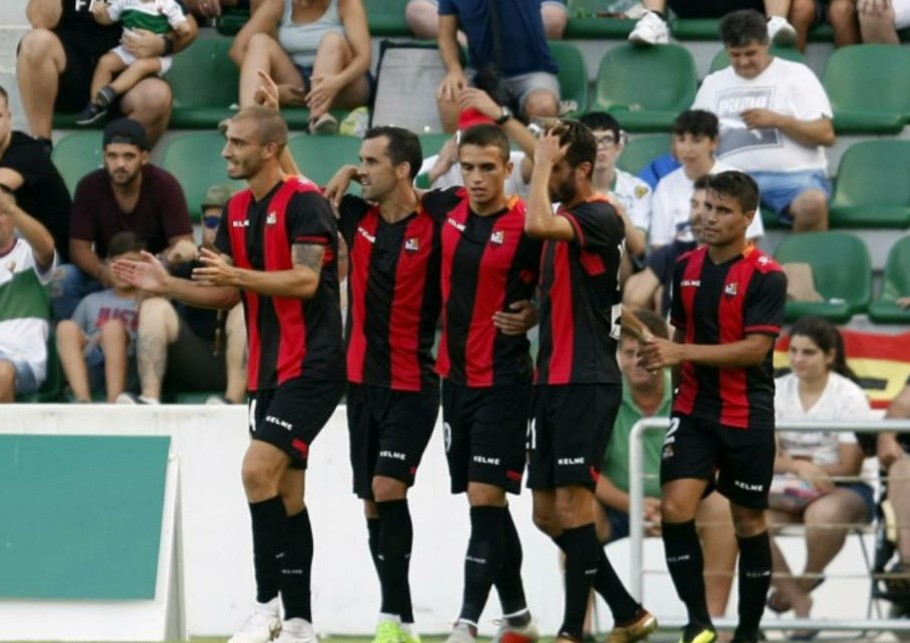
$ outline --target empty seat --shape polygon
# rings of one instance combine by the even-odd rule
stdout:
[[[588,103],[588,78],[587,69],[581,53],[574,45],[565,42],[549,41],[550,50],[559,67],[558,77],[560,86],[561,100],[572,107],[566,111],[566,115],[576,118],[586,112]]]
[[[907,229],[910,224],[910,140],[870,140],[856,143],[846,150],[840,162],[834,193],[830,207],[830,222],[832,228],[892,228]]]
[[[843,231],[793,233],[783,238],[775,252],[775,258],[780,263],[808,263],[811,267],[816,290],[823,298],[822,302],[788,301],[786,307],[786,318],[789,323],[805,315],[817,315],[839,324],[847,323],[856,314],[865,313],[871,300],[872,280],[871,260],[866,244],[859,238]]]
[[[623,43],[607,51],[601,59],[597,79],[593,109],[610,111],[627,131],[668,131],[678,114],[692,106],[696,93],[697,77],[695,63],[691,54],[682,46],[671,44],[654,47],[641,47]]]
[[[169,128],[204,128],[215,127],[222,120],[235,113],[238,100],[239,70],[228,55],[232,40],[225,38],[199,38],[185,51],[175,55],[172,68],[166,77],[171,86],[174,96],[174,106]]]
[[[102,131],[93,130],[73,133],[66,136],[56,143],[53,149],[51,157],[53,162],[59,171],[71,195],[75,194],[76,187],[81,179],[87,174],[103,166]]]
[[[636,137],[630,140],[625,146],[617,162],[619,168],[632,174],[637,175],[649,164],[655,159],[668,153],[672,139],[671,134],[650,134]]]
[[[379,36],[396,36],[413,37],[405,19],[405,10],[408,0],[365,0],[364,2],[370,34],[374,37]]]
[[[354,137],[340,135],[332,136],[316,136],[302,135],[292,138],[289,142],[289,148],[299,168],[305,176],[319,185],[324,186],[343,164],[358,164],[361,139]]]
[[[876,323],[899,324],[910,324],[910,309],[902,309],[897,305],[896,300],[902,297],[910,297],[910,236],[904,236],[893,245],[888,254],[884,271],[882,292],[876,300],[870,304],[868,313],[870,318]]]

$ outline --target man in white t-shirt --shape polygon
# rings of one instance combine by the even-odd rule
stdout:
[[[857,0],[857,11],[863,43],[878,43],[899,45],[900,41],[897,31],[910,26],[910,0]]]
[[[679,114],[673,125],[673,144],[676,156],[683,165],[667,175],[659,182],[652,198],[649,242],[652,249],[677,241],[694,241],[691,226],[691,199],[694,181],[702,176],[738,169],[713,157],[718,145],[718,118],[709,111],[694,109]],[[747,230],[747,238],[754,240],[760,238],[764,233],[760,211],[753,219]]]
[[[18,207],[8,187],[0,184],[0,403],[13,403],[17,394],[36,392],[46,378],[47,354],[47,339],[49,330],[50,300],[46,286],[51,280],[56,258],[54,241],[49,231],[38,221]]]
[[[731,59],[731,66],[706,76],[692,108],[710,110],[720,118],[720,137],[719,158],[750,174],[758,183],[762,196],[762,204],[773,209],[781,220],[792,225],[794,231],[826,230],[828,226],[828,202],[831,190],[824,147],[833,145],[835,139],[830,102],[819,80],[806,65],[770,56],[765,18],[755,10],[743,10],[728,14],[720,22],[721,38]]]

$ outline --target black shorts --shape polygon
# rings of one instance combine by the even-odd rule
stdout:
[[[532,489],[550,489],[573,485],[581,485],[591,490],[595,488],[600,469],[622,398],[622,384],[598,384],[539,385],[534,388],[533,415],[529,430],[529,468],[528,487]]]
[[[774,431],[762,429],[742,429],[694,419],[688,416],[674,413],[663,444],[660,476],[662,485],[678,479],[703,479],[709,481],[706,496],[714,488],[736,505],[754,509],[766,509],[768,505],[768,494],[773,474],[773,467],[776,451]]]
[[[215,354],[215,341],[201,338],[195,334],[183,318],[179,316],[179,329],[176,341],[168,346],[167,355],[167,366],[164,386],[167,391],[180,392],[209,392],[214,391],[223,392],[227,385],[227,373],[225,352],[226,348],[223,342],[219,352]]]
[[[677,17],[697,19],[704,18],[720,18],[733,11],[744,9],[754,9],[764,15],[765,11],[763,0],[669,0],[669,6]]]
[[[374,476],[389,477],[413,486],[416,472],[435,425],[439,407],[439,391],[436,386],[420,392],[397,391],[384,387],[348,383],[347,414],[350,442],[350,456],[353,473],[353,491],[359,498],[373,500],[372,481]]]
[[[315,438],[330,418],[345,391],[345,383],[341,381],[310,380],[296,377],[273,389],[267,389],[251,393],[249,397],[249,420],[251,437],[273,445],[290,456],[292,468],[306,469],[310,446]]]
[[[69,45],[64,38],[60,38],[65,55],[66,62],[64,70],[60,75],[57,96],[54,107],[57,112],[69,113],[82,110],[90,99],[91,82],[100,56],[89,55]]]
[[[489,484],[514,494],[519,493],[527,457],[525,441],[527,430],[531,396],[531,384],[515,384],[478,388],[463,386],[443,379],[442,400],[446,454],[450,475],[452,493],[461,493],[467,490],[469,482]]]

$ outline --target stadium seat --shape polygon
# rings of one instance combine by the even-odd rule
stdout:
[[[405,20],[405,10],[408,0],[366,0],[364,2],[370,34],[374,37],[379,36],[414,37]]]
[[[829,231],[825,232],[807,232],[785,236],[775,251],[775,259],[780,263],[807,263],[811,266],[816,290],[823,298],[822,302],[788,301],[786,305],[786,321],[791,322],[806,315],[815,315],[823,317],[834,323],[845,324],[856,314],[865,313],[871,300],[872,282],[872,272],[870,254],[865,244],[860,238],[844,232]]]
[[[230,38],[198,38],[186,51],[174,56],[173,66],[167,76],[174,95],[174,107],[169,127],[181,129],[197,129],[215,127],[222,120],[233,114],[238,100],[239,70],[228,55],[231,42]]]
[[[770,49],[771,55],[788,60],[801,63],[805,63],[805,57],[799,50],[794,47],[782,47],[772,45]],[[730,66],[730,60],[726,49],[721,49],[713,58],[709,70],[709,74]]]
[[[910,296],[910,236],[904,236],[893,245],[888,254],[884,271],[882,291],[877,299],[870,304],[868,313],[871,320],[877,323],[890,324],[910,324],[910,310],[902,309],[895,303],[897,298]]]
[[[658,47],[639,47],[624,42],[607,51],[601,59],[596,84],[594,105],[591,109],[608,111],[617,119],[625,130],[635,132],[669,130],[678,114],[691,106],[696,93],[697,75],[693,56],[683,47],[674,43]]]
[[[864,44],[836,49],[828,60],[823,77],[823,85],[830,99],[834,115],[834,123],[837,133],[874,134],[898,134],[910,118],[910,77],[906,72],[910,67],[910,49],[880,44]]]
[[[103,166],[102,131],[93,130],[72,133],[59,140],[54,146],[51,157],[54,164],[59,171],[71,195],[74,195],[78,183],[86,174]]]
[[[443,146],[452,136],[444,133],[434,134],[420,134],[418,137],[420,141],[423,157],[426,158],[438,154]]]
[[[549,44],[551,53],[557,62],[559,69],[558,75],[562,102],[574,102],[574,108],[568,111],[566,115],[576,119],[587,111],[588,99],[588,78],[587,69],[581,53],[575,46],[569,43],[554,41],[550,41]]]
[[[235,36],[242,28],[249,19],[250,13],[248,9],[239,9],[231,8],[224,11],[221,16],[215,19],[215,26],[219,34],[231,37]]]
[[[632,174],[637,175],[650,163],[655,159],[669,152],[672,139],[671,134],[650,134],[636,137],[627,142],[617,162],[617,166],[621,169]]]
[[[289,142],[289,148],[299,168],[305,176],[321,186],[325,185],[343,164],[358,164],[361,139],[354,137],[340,135],[332,136],[316,136],[302,135],[291,138]]]
[[[848,148],[841,159],[830,209],[830,224],[832,228],[897,228],[902,230],[910,227],[910,183],[907,179],[910,171],[910,141],[881,139],[858,142]]]
[[[224,136],[217,132],[194,132],[181,134],[168,142],[163,152],[161,167],[175,176],[182,186],[193,221],[198,222],[201,216],[200,208],[208,188],[216,184],[230,183],[243,188],[245,183],[230,180],[226,173],[226,162],[221,156],[225,143]]]

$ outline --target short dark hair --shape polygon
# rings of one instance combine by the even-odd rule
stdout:
[[[466,145],[473,145],[479,147],[498,147],[504,162],[510,161],[510,146],[508,137],[499,125],[491,124],[483,124],[471,127],[462,132],[459,144],[459,150]]]
[[[704,110],[695,109],[684,111],[678,115],[673,124],[672,131],[673,135],[680,135],[689,134],[695,136],[706,136],[712,139],[718,138],[719,132],[719,122],[717,117],[714,113]]]
[[[733,198],[737,201],[744,212],[758,211],[760,195],[758,185],[752,177],[742,171],[726,171],[716,174],[708,175],[705,188],[722,196]]]
[[[699,190],[703,190],[707,189],[710,175],[706,174],[699,177],[694,180],[693,185],[693,192]]]
[[[592,174],[597,154],[597,143],[592,131],[588,126],[577,120],[563,119],[548,129],[558,133],[561,146],[569,146],[565,157],[568,164],[571,168],[576,168],[587,161],[591,166],[587,176]]]
[[[764,15],[753,9],[743,9],[729,13],[722,18],[719,25],[720,37],[725,47],[743,47],[755,43],[765,44],[769,42],[767,27],[767,21]]]
[[[141,251],[145,249],[145,243],[138,235],[131,231],[121,231],[112,236],[108,245],[108,257],[111,258],[120,256],[128,253]]]
[[[653,336],[664,339],[669,339],[669,329],[665,318],[654,311],[646,309],[638,309],[634,311],[635,315]]]
[[[621,128],[619,123],[613,116],[606,112],[600,111],[593,111],[585,114],[579,118],[579,122],[585,125],[593,131],[604,130],[608,130],[612,132],[617,142],[620,142],[621,132]]]
[[[416,134],[404,128],[393,126],[378,126],[368,129],[364,136],[364,140],[385,137],[387,141],[386,151],[394,166],[408,162],[410,179],[414,180],[420,171],[423,161],[423,154],[420,141]]]

